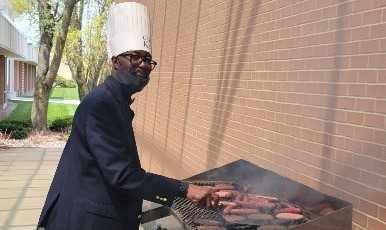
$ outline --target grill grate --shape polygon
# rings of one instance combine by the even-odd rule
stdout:
[[[237,224],[227,225],[226,222],[218,212],[210,210],[199,208],[192,203],[188,200],[183,198],[176,198],[173,203],[171,209],[173,214],[184,224],[186,229],[191,230],[196,230],[197,226],[194,220],[201,219],[214,220],[220,222],[221,226],[226,227],[227,230],[249,230],[256,229],[256,226],[249,225]]]
[[[219,221],[220,223],[224,223],[223,219],[217,212],[210,210],[203,209],[199,208],[193,204],[193,203],[186,199],[182,198],[176,198],[171,208],[174,215],[178,217],[182,222],[186,226],[190,229],[192,230],[196,230],[196,224],[193,222],[197,219],[206,219]]]

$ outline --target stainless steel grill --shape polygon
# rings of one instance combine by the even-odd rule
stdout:
[[[184,199],[177,199],[171,207],[171,213],[182,223],[180,228],[171,228],[167,230],[181,229],[196,230],[198,225],[195,222],[196,219],[206,219],[218,221],[223,228],[228,230],[233,229],[258,229],[264,226],[271,225],[281,225],[284,229],[299,230],[351,230],[352,226],[352,205],[347,202],[320,192],[297,182],[281,176],[271,171],[262,168],[244,160],[239,160],[229,164],[207,171],[186,179],[186,180],[196,184],[213,186],[217,183],[224,183],[229,182],[235,185],[236,189],[240,191],[244,189],[244,185],[248,185],[249,189],[254,193],[277,197],[286,202],[289,202],[301,208],[302,214],[305,218],[301,221],[285,222],[278,220],[274,220],[267,222],[245,222],[227,223],[222,216],[222,208],[212,211],[198,208],[188,200]],[[334,210],[326,214],[322,214],[316,209],[326,204]],[[159,229],[167,229],[162,227],[162,222]]]

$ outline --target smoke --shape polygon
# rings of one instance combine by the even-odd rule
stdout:
[[[300,202],[303,204],[313,204],[321,202],[326,199],[326,195],[291,179],[286,178],[268,170],[264,169],[245,160],[239,160],[228,164],[208,171],[189,178],[188,180],[219,181],[226,181],[233,182],[239,185],[249,186],[250,193],[256,193],[269,196],[275,196],[279,198],[286,199],[294,203]]]

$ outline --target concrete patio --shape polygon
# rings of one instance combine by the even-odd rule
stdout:
[[[0,229],[8,230],[29,230],[35,229],[46,195],[59,160],[62,148],[8,148],[0,150]]]
[[[35,230],[38,219],[59,160],[62,152],[64,148],[0,148],[0,230]],[[164,161],[160,161],[156,154],[150,155],[147,148],[140,148],[144,154],[141,155],[144,169],[151,169],[159,173],[169,173],[163,170],[166,166]],[[178,229],[182,229],[180,223],[173,218],[167,217],[160,220],[163,224],[167,224],[168,229],[174,230]],[[152,230],[157,229],[158,225],[158,221],[151,221],[139,229],[144,230]],[[143,211],[147,211],[161,206],[144,200]]]

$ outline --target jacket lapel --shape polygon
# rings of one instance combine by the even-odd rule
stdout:
[[[134,113],[129,106],[133,101],[129,95],[125,96],[125,94],[118,81],[118,80],[111,76],[109,76],[105,81],[106,86],[120,105],[120,109],[122,113],[126,123],[127,129],[126,135],[127,139],[127,152],[128,156],[132,158],[139,167],[141,167],[140,161],[137,149],[134,132],[133,130],[132,121],[134,117]]]

